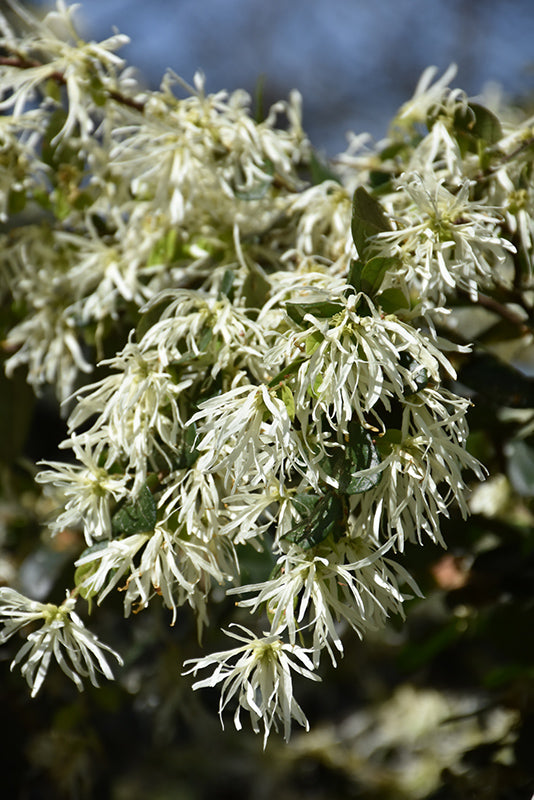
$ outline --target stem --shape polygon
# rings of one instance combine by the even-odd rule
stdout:
[[[498,315],[503,319],[510,322],[518,327],[522,335],[530,334],[534,330],[533,326],[529,324],[518,314],[507,306],[489,296],[478,292],[477,303]]]
[[[0,56],[0,66],[4,66],[13,67],[21,69],[30,69],[44,66],[46,65],[33,59],[28,59],[24,57]],[[109,98],[120,104],[127,106],[143,113],[145,107],[144,103],[135,100],[115,90],[107,90]],[[66,85],[66,80],[64,74],[59,71],[54,71],[47,77],[62,85]]]

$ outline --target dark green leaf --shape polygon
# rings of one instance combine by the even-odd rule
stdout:
[[[496,115],[484,106],[474,103],[470,103],[465,112],[459,111],[455,118],[455,122],[458,127],[464,126],[464,129],[477,138],[482,139],[489,145],[495,144],[501,139],[503,134],[501,124]]]
[[[353,287],[357,292],[361,292],[361,277],[364,266],[364,262],[357,260],[351,260],[350,265],[348,272],[347,279],[347,283]]]
[[[390,189],[391,187],[391,177],[390,173],[376,170],[372,170],[369,175],[370,185],[374,190],[383,191],[387,188]]]
[[[493,146],[501,139],[503,134],[500,122],[493,112],[478,104],[473,103],[465,108],[459,108],[455,115],[454,122],[458,142],[463,154],[468,152],[477,153],[483,161],[486,145]]]
[[[360,257],[365,257],[366,245],[369,238],[381,232],[390,230],[391,225],[379,202],[367,192],[365,188],[359,187],[355,192],[353,200],[351,229],[354,242]]]
[[[284,538],[298,545],[304,550],[318,545],[330,535],[337,541],[345,531],[347,511],[346,503],[343,497],[333,492],[329,492],[320,498],[309,498],[315,500],[309,514],[286,534]],[[304,503],[302,496],[299,500]]]
[[[198,459],[199,453],[195,446],[197,437],[196,427],[194,423],[190,423],[184,431],[182,440],[182,444],[178,458],[177,465],[178,469],[189,469],[196,461]]]
[[[249,272],[243,283],[243,296],[248,308],[263,308],[270,291],[270,284],[262,270],[256,267],[251,267]]]
[[[121,507],[114,515],[112,519],[112,528],[114,535],[125,534],[129,536],[134,534],[153,531],[157,520],[157,510],[155,500],[149,488],[145,485],[141,490],[137,498]]]
[[[376,467],[381,463],[381,458],[372,433],[357,422],[350,422],[345,445],[336,448],[328,458],[323,460],[321,466],[328,475],[338,481],[340,493],[350,495],[362,493],[376,486],[382,478],[383,472],[378,471],[369,475],[359,475],[361,471]]]
[[[340,490],[349,495],[357,494],[367,491],[377,485],[382,478],[383,472],[378,471],[369,475],[362,476],[357,473],[377,466],[381,463],[381,458],[372,434],[369,430],[363,428],[356,422],[351,422],[349,426],[349,435],[345,453],[345,459],[339,480]]]
[[[382,457],[386,457],[391,453],[393,446],[401,444],[403,439],[401,430],[394,428],[390,428],[381,436],[376,438],[376,446],[378,451]]]

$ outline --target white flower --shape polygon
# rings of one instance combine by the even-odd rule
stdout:
[[[7,49],[31,61],[37,55],[45,54],[47,63],[39,63],[24,69],[14,67],[5,71],[4,77],[0,82],[0,91],[5,97],[0,104],[0,109],[13,108],[14,115],[21,114],[28,103],[34,100],[36,90],[50,78],[61,74],[66,87],[68,98],[68,115],[58,137],[68,138],[78,124],[82,137],[88,138],[94,130],[94,123],[90,113],[93,108],[90,92],[90,81],[98,79],[112,90],[118,88],[116,69],[124,63],[113,51],[130,41],[127,36],[117,34],[99,43],[83,41],[76,30],[71,18],[78,5],[67,6],[64,0],[57,0],[55,11],[50,11],[42,21],[14,0],[8,0],[11,7],[30,29],[24,39],[24,44],[17,42],[17,49],[9,36],[4,36],[0,41]],[[0,15],[0,23],[5,22]]]
[[[121,579],[135,568],[134,559],[137,554],[150,538],[150,533],[139,533],[120,539],[113,539],[106,542],[99,543],[83,553],[75,563],[76,571],[77,588],[84,597],[89,599],[95,596],[99,605],[110,591],[118,584]]]
[[[395,119],[393,124],[408,128],[417,123],[426,123],[429,112],[443,110],[453,113],[455,107],[465,101],[465,94],[460,90],[451,90],[447,87],[456,74],[458,68],[452,63],[438,81],[432,82],[437,72],[437,68],[432,66],[425,69],[418,83],[411,99],[402,105]]]
[[[374,239],[374,244],[381,255],[400,255],[402,263],[396,272],[412,290],[416,288],[422,298],[443,304],[447,293],[459,288],[468,291],[475,297],[478,287],[491,285],[495,277],[495,267],[499,264],[501,274],[505,273],[503,266],[515,248],[510,242],[498,235],[501,218],[484,205],[469,199],[471,183],[467,180],[455,191],[450,190],[430,170],[425,173],[405,173],[397,183],[402,192],[396,200],[404,204],[404,208],[399,208],[400,219],[396,230],[380,232]]]
[[[202,658],[187,660],[184,665],[194,665],[185,674],[196,674],[201,669],[216,666],[211,676],[194,684],[192,688],[212,687],[222,683],[219,712],[223,726],[222,714],[229,701],[236,695],[239,704],[234,716],[235,729],[241,730],[240,712],[242,708],[249,712],[254,732],[259,732],[259,724],[263,725],[265,746],[272,727],[278,729],[278,721],[282,722],[285,740],[289,741],[292,718],[308,731],[309,723],[293,695],[292,671],[312,680],[321,680],[313,672],[313,665],[308,656],[308,650],[302,647],[285,643],[275,634],[258,638],[250,631],[242,626],[233,625],[243,631],[244,636],[227,630],[228,635],[244,643],[238,647]]]
[[[141,312],[148,312],[166,302],[170,301],[161,313],[159,318],[145,333],[140,343],[140,349],[147,354],[156,350],[163,367],[173,362],[196,364],[201,368],[211,367],[211,373],[214,378],[221,370],[230,368],[237,369],[247,367],[257,371],[267,346],[263,329],[248,317],[246,311],[235,306],[225,297],[216,298],[200,292],[180,289],[162,291],[142,308]]]
[[[92,369],[75,314],[71,305],[76,294],[75,288],[64,268],[64,261],[68,254],[55,236],[43,236],[40,226],[28,225],[6,249],[3,270],[8,273],[8,279],[13,295],[26,310],[24,317],[7,334],[7,351],[12,353],[6,364],[6,370],[9,376],[21,365],[28,365],[28,381],[38,393],[44,385],[55,385],[57,394],[62,401],[69,396],[79,372],[90,373]]]
[[[108,538],[111,534],[111,504],[128,495],[127,476],[110,473],[103,464],[105,458],[104,449],[107,445],[103,439],[93,450],[87,441],[79,437],[72,437],[67,443],[71,447],[78,462],[74,464],[58,462],[39,462],[53,469],[40,471],[36,477],[37,483],[50,484],[60,490],[65,500],[64,508],[52,523],[52,529],[57,532],[67,528],[75,528],[83,525],[84,535],[89,545],[96,539]]]
[[[286,404],[264,385],[253,386],[247,384],[231,389],[219,396],[201,403],[198,411],[192,418],[192,423],[201,423],[198,428],[199,441],[197,447],[201,454],[199,458],[199,469],[223,471],[229,469],[227,483],[237,488],[244,477],[248,476],[255,481],[268,479],[271,474],[282,470],[286,461],[292,462],[299,457],[292,433],[291,422]]]
[[[283,358],[288,365],[298,359],[302,361],[296,372],[295,401],[297,418],[301,409],[307,409],[311,401],[313,420],[318,421],[322,416],[343,433],[355,413],[363,427],[369,427],[369,415],[384,428],[383,411],[389,410],[391,399],[395,397],[402,400],[406,391],[415,388],[416,373],[402,364],[401,357],[414,361],[416,372],[424,368],[433,379],[439,382],[440,366],[452,375],[453,371],[449,362],[433,344],[415,328],[391,315],[384,317],[366,300],[370,313],[359,315],[357,307],[358,297],[351,295],[345,302],[345,307],[331,318],[320,318],[308,313],[303,319],[304,331],[291,333],[267,354],[267,361]]]
[[[125,616],[147,607],[156,594],[161,596],[166,607],[172,610],[172,625],[176,620],[177,609],[185,603],[189,604],[197,615],[199,632],[207,621],[206,600],[214,580],[221,584],[230,579],[231,575],[226,570],[236,572],[235,559],[230,541],[214,536],[209,542],[171,530],[162,523],[158,523],[153,532],[139,533],[120,539],[114,539],[99,547],[91,548],[76,561],[78,588],[84,597],[96,597],[99,604],[124,577],[124,604]]]
[[[470,402],[442,389],[426,388],[404,406],[401,429],[392,431],[377,441],[382,454],[382,461],[371,469],[362,471],[360,475],[383,474],[381,479],[373,488],[354,497],[353,510],[369,534],[393,539],[397,548],[402,551],[406,540],[421,543],[423,533],[436,543],[444,544],[440,534],[440,516],[448,516],[448,507],[454,500],[465,518],[468,512],[465,496],[468,491],[463,472],[470,469],[480,480],[485,476],[478,461],[466,451],[467,428],[464,415]]]
[[[326,180],[299,193],[291,204],[287,212],[297,217],[296,248],[302,255],[322,256],[334,262],[343,257],[347,266],[349,256],[353,253],[354,247],[350,236],[351,198],[345,188],[332,180]]]
[[[84,388],[84,395],[77,398],[79,402],[68,421],[71,431],[96,413],[101,414],[86,435],[91,438],[94,434],[99,438],[105,433],[109,446],[108,462],[112,464],[115,459],[121,460],[126,456],[130,467],[135,470],[134,495],[145,481],[148,466],[156,453],[162,456],[170,466],[169,452],[174,454],[182,425],[179,404],[179,395],[192,384],[192,378],[187,377],[176,383],[160,363],[157,354],[144,354],[136,344],[130,341],[116,357],[102,362],[120,371]]]
[[[381,628],[390,613],[402,613],[403,596],[398,587],[398,581],[407,582],[417,592],[417,588],[404,569],[393,562],[384,558],[384,554],[391,546],[391,542],[378,548],[362,539],[343,538],[338,542],[303,552],[294,546],[287,554],[281,555],[277,561],[275,577],[263,583],[239,587],[229,590],[230,594],[257,593],[254,597],[239,602],[239,606],[250,607],[252,613],[265,603],[271,621],[273,633],[287,630],[291,644],[309,629],[313,629],[313,658],[315,666],[319,664],[321,650],[326,647],[334,666],[336,662],[331,642],[341,655],[343,648],[340,623],[346,623],[361,637],[364,630]]]
[[[106,645],[100,642],[94,634],[87,630],[74,610],[76,599],[67,593],[67,599],[59,606],[32,601],[12,589],[3,587],[0,591],[0,620],[4,622],[4,628],[0,635],[0,643],[6,642],[10,637],[30,623],[42,622],[42,627],[29,633],[26,641],[16,655],[10,668],[24,661],[21,671],[32,691],[32,698],[38,693],[46,675],[53,656],[63,671],[75,683],[79,690],[83,689],[83,678],[88,677],[93,685],[98,686],[97,672],[101,672],[106,678],[113,680],[113,674],[102,651],[110,652],[122,666],[122,660],[118,654]]]

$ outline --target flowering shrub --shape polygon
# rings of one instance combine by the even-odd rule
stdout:
[[[220,713],[234,703],[237,729],[242,709],[249,713],[254,731],[280,727],[288,740],[292,719],[307,728],[307,718],[294,696],[294,675],[316,680],[325,654],[334,667],[343,653],[344,636],[379,629],[420,591],[404,560],[407,544],[444,543],[439,525],[451,513],[468,516],[468,484],[484,479],[483,453],[468,447],[467,415],[476,384],[455,371],[473,361],[461,311],[485,308],[493,326],[507,324],[512,341],[530,344],[531,264],[533,253],[532,120],[507,110],[497,113],[449,88],[453,69],[434,82],[435,70],[426,70],[414,95],[397,113],[387,137],[376,145],[362,135],[328,166],[319,160],[302,129],[298,93],[274,105],[263,119],[254,119],[246,92],[207,94],[199,74],[191,87],[169,71],[157,91],[143,90],[115,52],[126,39],[118,34],[100,43],[82,41],[72,21],[72,9],[61,0],[42,22],[12,1],[17,25],[0,16],[0,218],[2,222],[2,292],[11,309],[4,344],[8,377],[22,366],[35,393],[52,386],[68,417],[65,461],[43,462],[36,478],[58,505],[50,531],[80,530],[85,540],[74,557],[73,583],[62,606],[28,599],[13,588],[0,588],[3,642],[28,624],[29,636],[15,657],[35,696],[53,658],[80,689],[83,678],[113,677],[105,652],[122,659],[87,630],[73,609],[84,600],[90,613],[114,591],[122,591],[125,617],[158,602],[169,608],[171,625],[182,613],[194,613],[200,638],[221,589],[253,616],[249,625],[227,631],[239,646],[185,662],[185,674],[213,670],[192,687],[221,686]],[[264,553],[270,563],[260,581],[241,577],[244,553]]]

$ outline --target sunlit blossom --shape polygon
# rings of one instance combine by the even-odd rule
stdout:
[[[285,741],[290,738],[292,718],[308,731],[309,724],[300,706],[294,698],[292,672],[313,680],[320,680],[313,672],[313,665],[308,655],[309,651],[301,646],[284,643],[276,634],[257,637],[249,630],[241,626],[234,626],[240,633],[230,630],[226,633],[243,644],[232,649],[197,659],[187,660],[184,665],[192,665],[186,674],[196,674],[199,670],[210,667],[215,668],[211,676],[193,684],[194,689],[222,684],[219,712],[221,718],[228,703],[236,696],[238,704],[234,717],[235,728],[240,730],[242,726],[240,715],[241,709],[249,712],[253,729],[257,733],[263,724],[265,746],[272,727],[276,730],[281,722]]]
[[[33,601],[10,588],[2,587],[0,591],[0,620],[5,624],[0,634],[0,643],[6,642],[16,633],[32,623],[32,629],[11,664],[11,670],[20,663],[22,673],[31,689],[32,698],[36,696],[42,685],[53,657],[63,671],[76,685],[79,690],[83,689],[83,678],[88,677],[93,685],[98,686],[98,672],[111,681],[114,677],[104,653],[109,652],[122,666],[122,659],[114,650],[99,641],[95,635],[86,628],[74,609],[77,600],[67,594],[67,599],[59,606]],[[41,628],[35,628],[40,622]]]

